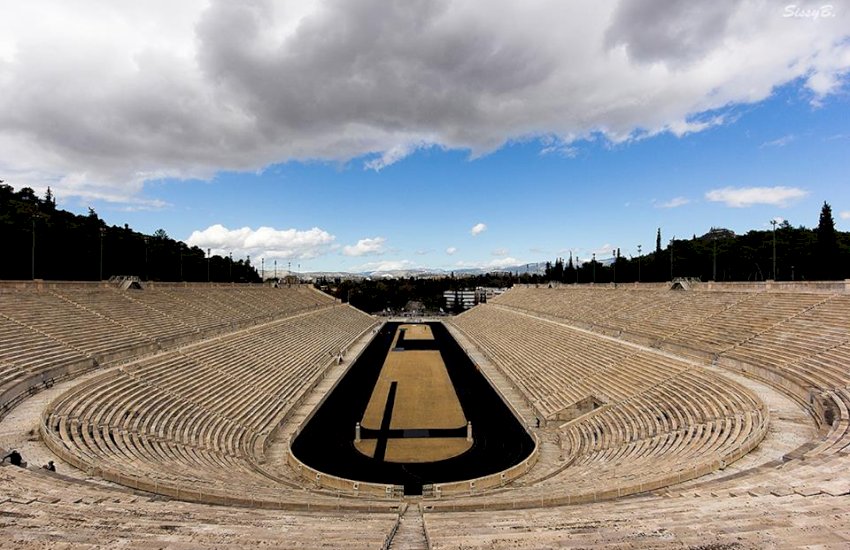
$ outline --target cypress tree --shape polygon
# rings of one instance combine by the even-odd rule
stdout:
[[[830,280],[836,278],[836,266],[838,262],[838,248],[834,220],[832,214],[831,206],[825,201],[821,210],[818,227],[816,231],[817,245],[817,249],[816,260],[818,264],[816,270],[821,279]]]

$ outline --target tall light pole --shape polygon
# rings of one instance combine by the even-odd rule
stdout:
[[[713,264],[712,281],[716,281],[716,274],[717,266],[716,262],[717,252],[717,248],[716,243],[717,245],[716,237],[713,241]]]
[[[103,240],[106,229],[102,227],[100,229],[100,250],[99,273],[99,281],[103,281]]]
[[[229,254],[229,276],[230,282],[233,282],[232,269],[233,265],[232,254],[232,250]]]
[[[183,274],[183,250],[182,246],[180,246],[179,255],[179,267],[180,281],[184,281]]]
[[[35,257],[36,235],[35,237],[36,220],[39,214],[33,214],[32,219],[32,237],[31,260],[31,278],[35,281]]]
[[[670,275],[671,283],[673,280],[673,244],[675,239],[675,235],[674,235],[669,244],[670,260]]]
[[[776,229],[777,221],[775,218],[770,221],[773,227],[773,262],[772,277],[775,282],[776,278]]]
[[[265,277],[264,266],[264,258],[261,258],[261,281],[265,282],[264,281]]]
[[[593,275],[592,278],[594,285],[596,281],[595,273],[596,269],[595,253],[593,253],[592,256],[592,271]]]
[[[208,284],[210,281],[210,266],[211,254],[211,250],[209,247],[207,250],[207,278]]]
[[[146,236],[143,237],[144,245],[144,280],[148,281],[148,244],[149,238]]]
[[[615,289],[616,287],[616,269],[617,259],[616,250],[612,250],[613,264],[613,282]]]
[[[638,246],[637,244],[638,258],[638,283],[642,282],[641,281],[641,258],[642,258],[641,254],[641,250],[642,246],[639,244]]]
[[[276,281],[277,279],[277,261],[275,258],[274,263],[274,277]]]

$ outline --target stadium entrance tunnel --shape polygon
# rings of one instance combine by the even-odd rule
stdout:
[[[377,334],[292,443],[292,453],[303,463],[321,472],[350,480],[404,486],[405,495],[421,495],[423,485],[468,480],[500,472],[520,463],[533,452],[534,442],[524,428],[442,324],[436,322],[413,324],[387,323]]]

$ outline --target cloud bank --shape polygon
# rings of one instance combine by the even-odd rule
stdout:
[[[357,257],[367,255],[379,255],[385,252],[384,244],[386,239],[382,237],[376,237],[374,238],[367,238],[359,240],[355,245],[348,245],[343,248],[343,255]]]
[[[326,231],[315,227],[308,230],[300,230],[292,229],[280,230],[269,227],[229,229],[219,223],[202,230],[193,232],[185,242],[191,246],[197,246],[205,250],[209,248],[213,254],[226,255],[232,252],[235,258],[241,258],[251,254],[254,264],[259,265],[259,258],[297,260],[314,258],[326,253],[332,248],[335,237]]]
[[[705,2],[677,0],[571,2],[460,1],[327,0],[296,2],[204,0],[80,2],[8,2],[0,20],[0,171],[10,183],[53,187],[57,194],[145,205],[144,182],[165,178],[209,178],[221,170],[253,171],[278,162],[313,159],[339,161],[362,158],[364,168],[379,170],[424,147],[437,146],[485,154],[514,139],[540,138],[545,149],[569,153],[577,140],[600,135],[614,143],[669,132],[679,136],[724,123],[723,108],[764,100],[775,87],[799,79],[815,104],[842,88],[850,63],[850,11],[842,5],[818,19],[786,16],[783,4],[756,0]]]
[[[808,195],[808,191],[793,187],[776,186],[774,187],[743,187],[739,188],[729,187],[712,190],[705,194],[706,199],[713,202],[720,202],[730,207],[740,208],[758,205],[769,205],[783,207]]]
[[[675,208],[689,204],[691,201],[687,198],[679,196],[680,197],[675,197],[668,201],[660,203],[656,203],[656,208],[663,208],[668,209]]]

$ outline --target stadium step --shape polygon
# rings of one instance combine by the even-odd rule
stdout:
[[[483,352],[472,343],[464,332],[456,324],[446,323],[446,327],[452,336],[495,388],[500,395],[505,399],[518,418],[528,427],[536,427],[539,416],[528,401],[526,396],[522,392],[499,368],[495,366]]]
[[[395,531],[391,536],[387,548],[390,550],[427,550],[429,547],[425,532],[424,523],[421,510],[419,505],[411,505],[406,507],[399,520],[398,526]]]

